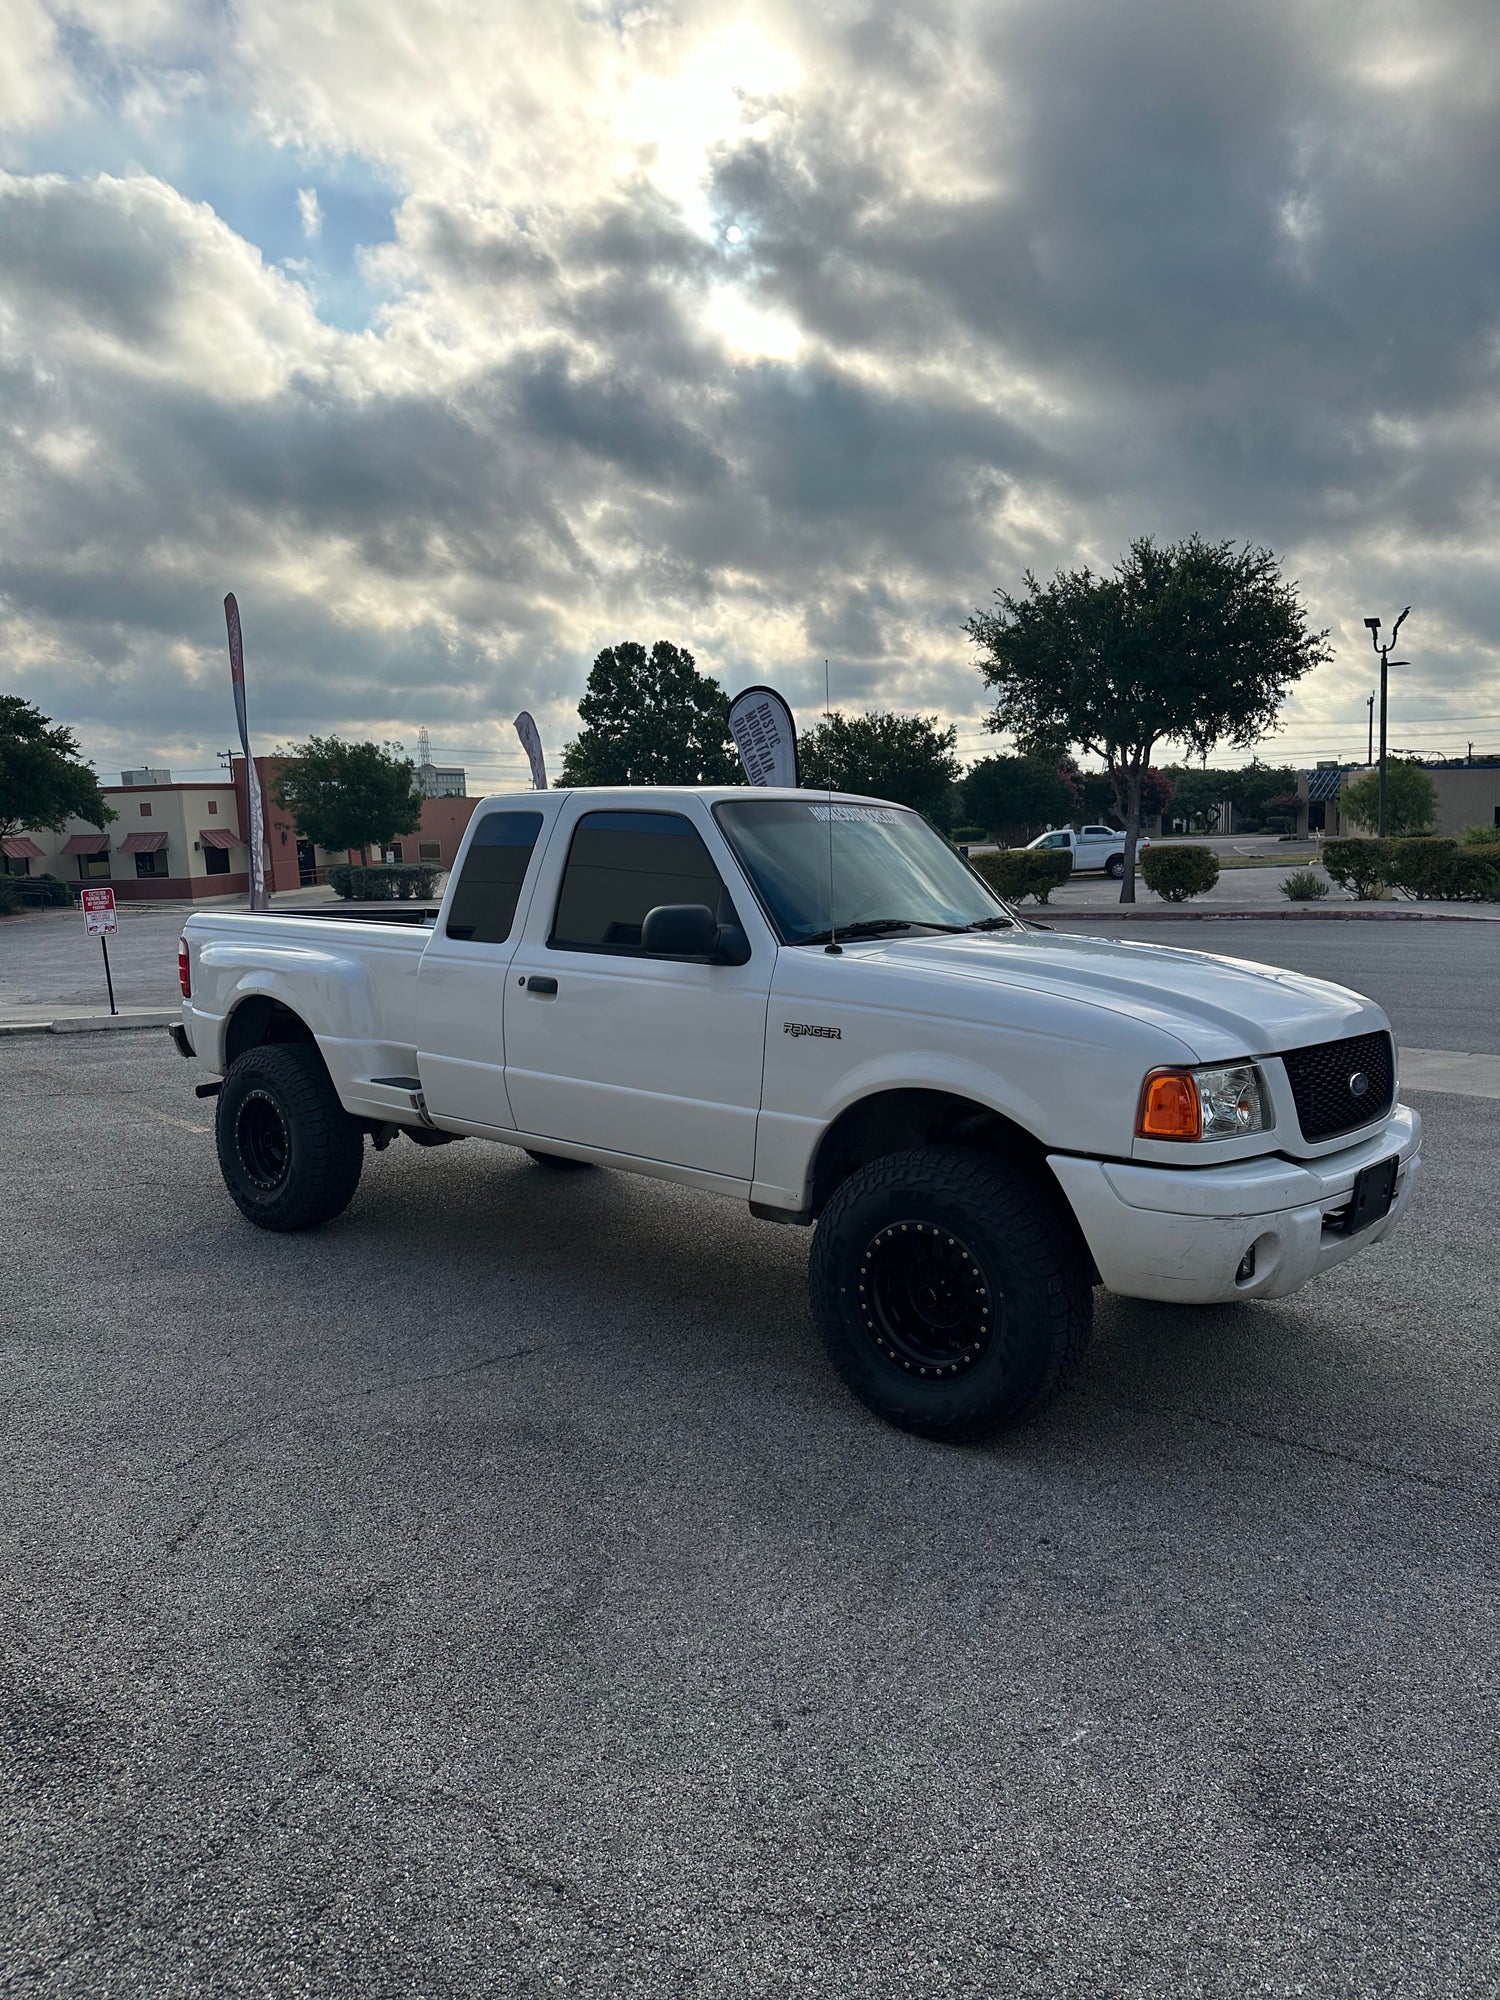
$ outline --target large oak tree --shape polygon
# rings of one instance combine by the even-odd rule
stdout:
[[[101,796],[96,773],[79,758],[77,739],[70,728],[52,723],[44,713],[18,696],[0,696],[0,839],[30,829],[60,831],[73,816],[101,830],[117,816]]]
[[[981,653],[980,672],[997,697],[987,726],[1014,735],[1023,753],[1056,755],[1072,747],[1098,755],[1105,762],[1127,838],[1121,902],[1133,902],[1144,779],[1158,744],[1177,743],[1202,756],[1223,743],[1245,747],[1270,731],[1290,687],[1329,655],[1326,632],[1311,633],[1294,584],[1285,583],[1271,551],[1194,537],[1166,546],[1139,537],[1109,577],[1084,569],[1059,573],[1045,587],[1028,571],[1019,596],[997,588],[994,609],[976,611],[965,626]]]
[[[580,734],[563,748],[561,783],[576,786],[733,784],[742,780],[742,770],[728,734],[729,698],[716,680],[698,673],[691,652],[659,639],[648,654],[643,644],[631,641],[605,648],[595,657],[579,707]]]

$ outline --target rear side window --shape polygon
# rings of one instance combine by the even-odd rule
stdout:
[[[456,940],[489,943],[505,942],[510,934],[521,889],[542,823],[542,814],[532,812],[504,812],[485,815],[477,827],[449,906],[445,934]]]
[[[704,904],[714,911],[721,923],[735,921],[733,910],[705,844],[688,819],[674,813],[637,811],[600,812],[583,814],[575,829],[560,891],[551,944],[557,948],[639,951],[644,916],[662,904]]]

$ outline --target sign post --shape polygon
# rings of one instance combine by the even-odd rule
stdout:
[[[115,896],[112,887],[86,888],[81,889],[81,903],[85,920],[86,935],[100,937],[111,1016],[117,1014],[107,947],[107,936],[117,932],[118,926]]]

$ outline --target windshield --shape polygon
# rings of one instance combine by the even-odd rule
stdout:
[[[719,802],[714,813],[784,941],[790,944],[825,942],[830,934],[830,872],[832,884],[832,927],[840,934],[879,935],[922,926],[945,930],[1009,925],[1014,921],[1000,902],[917,813],[898,807],[810,799]]]

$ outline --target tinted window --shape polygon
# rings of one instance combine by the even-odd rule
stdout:
[[[677,814],[636,811],[586,813],[575,828],[561,889],[551,942],[555,946],[627,951],[639,949],[643,920],[652,908],[670,904],[704,904],[716,913],[721,923],[734,920],[734,913],[706,847],[691,823]]]
[[[447,936],[459,940],[492,943],[504,942],[510,935],[520,892],[543,819],[539,812],[487,813],[478,824],[451,901],[446,926]]]

